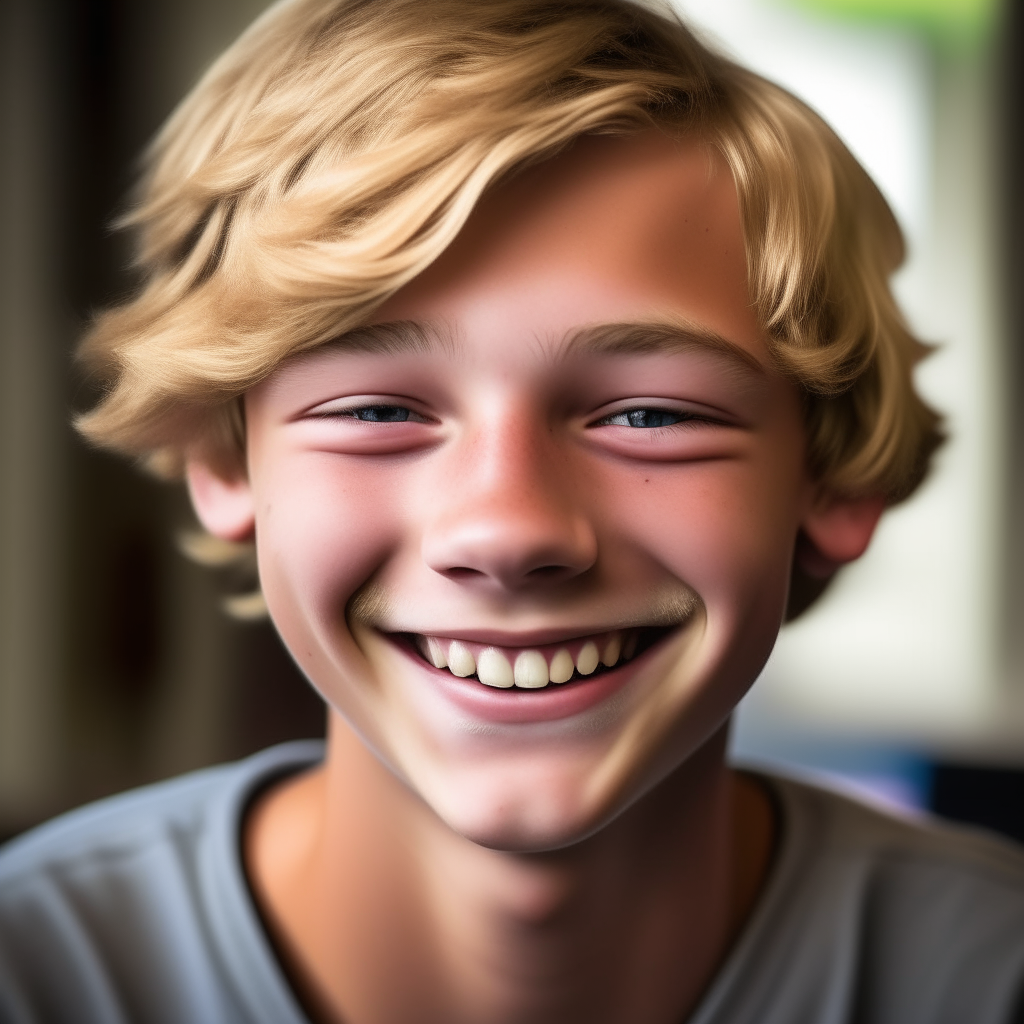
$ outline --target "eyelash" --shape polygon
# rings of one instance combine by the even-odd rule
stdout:
[[[322,418],[351,418],[362,422],[381,423],[412,422],[427,422],[425,418],[407,407],[388,403],[375,403],[347,409],[331,410],[316,414]],[[403,413],[406,415],[393,417],[378,414],[389,412]],[[372,415],[360,415],[366,413]]]
[[[709,422],[708,417],[690,412],[653,407],[635,407],[622,410],[604,417],[596,422],[595,426],[609,425],[626,426],[638,429],[665,429],[693,422]],[[640,419],[650,417],[652,413],[654,419],[662,418],[671,420],[671,422],[635,422]]]

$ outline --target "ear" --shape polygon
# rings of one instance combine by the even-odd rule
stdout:
[[[817,579],[828,579],[843,565],[860,557],[867,548],[886,504],[885,498],[881,494],[853,499],[830,496],[821,496],[801,523],[801,533],[797,543],[796,558],[799,567],[808,575]]]
[[[248,479],[243,472],[235,476],[226,476],[215,470],[204,460],[197,458],[189,458],[186,463],[185,474],[190,497],[200,523],[210,534],[223,540],[239,542],[253,539],[255,527],[255,516],[252,492]]]

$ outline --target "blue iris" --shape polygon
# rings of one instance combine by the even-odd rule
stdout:
[[[403,407],[388,405],[372,405],[353,410],[352,414],[357,420],[372,422],[401,422],[408,421],[410,414],[410,410]]]

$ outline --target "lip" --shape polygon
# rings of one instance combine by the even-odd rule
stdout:
[[[504,648],[516,648],[525,649],[572,642],[576,640],[630,627],[630,625],[618,625],[582,627],[574,630],[551,628],[526,632],[515,632],[490,629],[472,629],[456,628],[452,631],[447,631],[442,628],[418,631],[419,634],[439,636],[448,639],[457,640]]]
[[[625,687],[647,663],[650,657],[682,629],[685,625],[671,630],[629,661],[595,675],[535,690],[525,690],[516,688],[502,689],[486,686],[471,678],[460,678],[443,669],[437,669],[426,662],[410,647],[392,636],[384,635],[384,639],[410,662],[416,670],[425,674],[440,695],[471,717],[494,724],[529,724],[569,718],[592,709]],[[494,641],[497,635],[490,631],[481,642]],[[516,641],[522,642],[524,634],[516,634]],[[559,639],[566,639],[565,634],[560,632]]]

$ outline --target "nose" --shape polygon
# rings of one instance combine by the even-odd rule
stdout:
[[[570,462],[543,424],[531,423],[529,415],[499,417],[466,437],[448,454],[443,495],[423,539],[423,558],[431,569],[451,579],[515,590],[566,582],[588,571],[597,559],[597,538],[590,517],[586,515]]]

